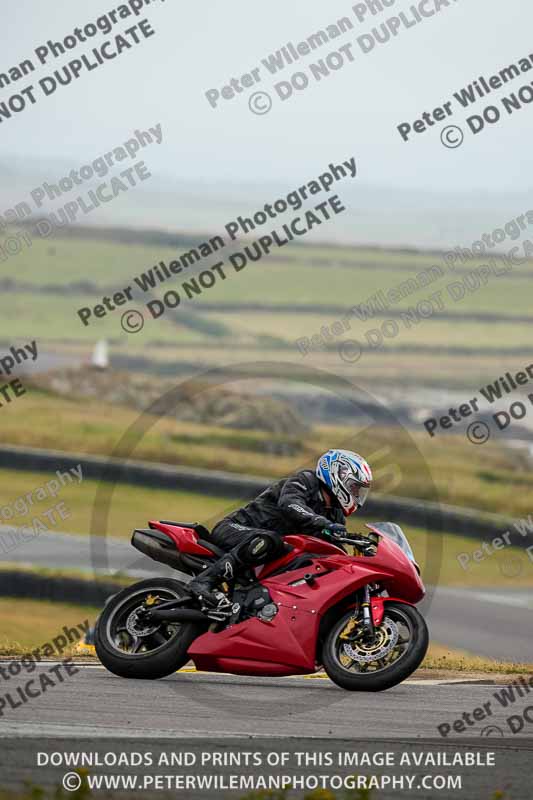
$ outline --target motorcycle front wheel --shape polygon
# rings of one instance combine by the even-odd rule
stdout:
[[[339,686],[347,690],[376,692],[385,690],[402,682],[418,668],[426,654],[429,642],[428,630],[424,619],[415,607],[395,602],[385,603],[385,611],[382,623],[375,631],[375,639],[371,642],[366,642],[356,628],[353,637],[349,631],[350,627],[351,611],[345,614],[335,622],[325,639],[322,654],[323,666],[329,678]]]
[[[144,607],[182,598],[185,593],[183,584],[176,580],[165,578],[149,578],[126,588],[111,598],[98,619],[95,630],[95,648],[100,661],[109,671],[121,677],[140,679],[158,679],[169,675],[183,667],[189,659],[187,653],[192,641],[206,629],[196,623],[159,622],[143,623],[137,616],[139,610]]]

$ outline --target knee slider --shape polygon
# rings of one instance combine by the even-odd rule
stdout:
[[[254,565],[260,565],[274,558],[281,550],[282,544],[280,538],[266,533],[256,535],[248,542],[243,546],[239,556],[245,564]]]

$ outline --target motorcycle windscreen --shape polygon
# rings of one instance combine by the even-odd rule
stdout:
[[[367,525],[381,534],[393,540],[402,550],[409,559],[416,564],[417,563],[413,552],[408,540],[399,525],[389,522],[384,522],[380,523],[372,523],[371,525]]]

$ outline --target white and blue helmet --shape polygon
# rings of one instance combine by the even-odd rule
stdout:
[[[351,451],[336,449],[331,449],[319,458],[316,470],[317,477],[324,483],[339,502],[345,515],[350,515],[359,507],[363,506],[367,498],[372,480],[372,472],[369,465],[363,457]]]

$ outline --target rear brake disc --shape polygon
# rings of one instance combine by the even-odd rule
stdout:
[[[134,637],[139,638],[148,636],[156,632],[160,628],[160,623],[148,627],[138,619],[138,609],[131,612],[126,621],[126,630]]]

